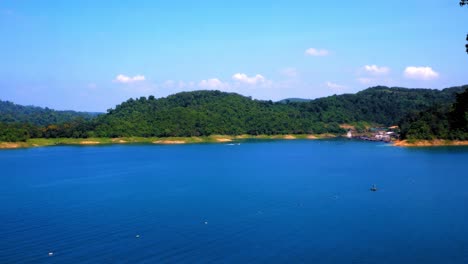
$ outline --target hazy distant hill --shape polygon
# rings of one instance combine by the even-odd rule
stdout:
[[[71,111],[58,111],[47,108],[44,108],[32,106],[26,106],[18,105],[8,101],[0,101],[0,123],[27,123],[41,126],[53,124],[58,124],[67,122],[72,120],[78,118],[90,119],[99,114],[96,113],[79,112]]]
[[[285,98],[287,99],[283,99],[277,102],[281,103],[285,103],[300,102],[308,102],[314,100],[312,99],[296,98]]]

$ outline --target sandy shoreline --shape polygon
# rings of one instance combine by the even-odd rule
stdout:
[[[186,144],[186,142],[181,140],[160,140],[152,142],[155,144],[170,144],[168,145],[173,144]]]
[[[82,146],[126,144],[135,144],[140,143],[164,145],[197,144],[195,143],[227,143],[239,140],[255,139],[262,140],[286,140],[305,139],[310,140],[323,139],[337,137],[336,135],[327,134],[319,135],[294,135],[289,134],[285,135],[256,135],[258,136],[246,135],[229,136],[223,135],[216,135],[205,137],[189,137],[153,138],[139,138],[135,137],[125,138],[103,138],[81,139],[68,139],[64,138],[54,139],[31,139],[26,142],[0,142],[0,149],[12,149],[38,147],[64,145],[82,145]],[[392,146],[403,147],[426,147],[449,146],[468,146],[468,141],[433,140],[417,140],[415,141],[402,140],[392,142]]]
[[[237,140],[255,139],[264,140],[273,139],[271,140],[280,139],[286,140],[303,139],[311,140],[336,137],[336,135],[327,134],[317,135],[308,134],[296,135],[286,134],[288,135],[239,135],[235,136],[223,135],[215,135],[204,137],[181,137],[159,138],[143,138],[139,137],[117,138],[99,138],[77,139],[62,138],[50,139],[30,139],[26,142],[0,142],[0,149],[11,149],[62,145],[101,145],[124,144],[141,143],[165,145],[192,144],[197,143],[228,143]]]
[[[101,144],[101,143],[97,141],[92,141],[86,140],[81,142],[78,144],[87,145],[94,145]]]
[[[24,144],[20,143],[6,142],[0,142],[0,149],[14,149],[18,148],[27,147],[22,145]]]
[[[395,146],[402,147],[427,147],[448,146],[468,146],[468,141],[462,141],[454,140],[456,141],[448,140],[442,140],[439,139],[435,140],[419,140],[412,142],[413,141],[403,140],[393,142],[394,147]]]

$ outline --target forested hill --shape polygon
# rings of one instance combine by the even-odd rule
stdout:
[[[20,106],[7,102],[0,102],[0,141],[22,141],[34,137],[54,138],[116,137],[138,136],[142,137],[203,136],[218,134],[232,135],[247,134],[253,135],[264,134],[312,134],[333,133],[338,134],[346,132],[339,125],[346,124],[353,124],[357,127],[364,128],[364,122],[386,125],[400,124],[404,136],[415,138],[427,137],[468,138],[468,129],[459,129],[461,121],[452,122],[447,119],[464,120],[465,103],[459,103],[454,106],[457,95],[468,89],[468,85],[440,90],[375,87],[353,94],[336,95],[304,102],[290,101],[277,102],[257,100],[237,94],[217,91],[202,91],[184,92],[158,99],[153,96],[130,99],[96,118],[90,118],[92,114],[71,112]],[[460,114],[449,114],[456,105]],[[417,122],[421,117],[425,118],[426,122]],[[458,131],[453,134],[452,127]]]
[[[34,125],[43,126],[53,124],[58,124],[68,122],[76,118],[90,119],[96,116],[96,113],[92,113],[69,111],[58,111],[47,108],[44,108],[32,106],[26,106],[18,105],[8,101],[0,101],[0,123],[26,123]]]
[[[364,121],[373,122],[386,125],[393,125],[399,122],[405,115],[425,110],[436,105],[450,105],[454,103],[456,98],[456,94],[460,93],[467,89],[468,85],[455,87],[440,90],[430,89],[414,89],[380,86],[366,89],[355,94],[336,95],[317,99],[304,104],[294,104],[303,111],[316,113],[321,121],[326,122],[331,122],[346,123],[356,121]]]
[[[400,122],[399,125],[401,129],[401,139],[423,139],[427,140],[438,139],[461,140],[468,140],[468,88],[465,92],[458,94],[455,103],[449,106],[443,105],[435,105],[427,110],[405,116]]]
[[[97,124],[94,131],[96,136],[192,136],[216,134],[266,134],[342,132],[338,124],[362,121],[391,125],[398,123],[403,116],[413,113],[423,111],[435,105],[444,105],[449,106],[455,102],[456,94],[465,90],[468,86],[448,88],[443,90],[392,88],[381,86],[367,89],[356,94],[337,95],[305,102],[280,102],[262,101],[256,100],[236,94],[217,91],[200,91],[179,93],[165,98],[157,99],[151,96],[148,98],[130,99],[96,120]]]
[[[216,134],[224,134],[228,135],[241,134],[274,134],[297,133],[310,133],[340,132],[339,124],[335,123],[323,124],[313,115],[309,113],[302,113],[296,108],[290,105],[268,101],[251,100],[253,99],[233,93],[228,93],[217,91],[195,91],[193,92],[183,92],[165,98],[157,99],[153,97],[128,100],[98,119],[98,124],[95,131],[98,136],[193,136]]]
[[[312,99],[296,98],[286,98],[288,99],[283,99],[277,102],[282,103],[286,103],[284,104],[298,102],[300,103],[301,102],[308,102],[312,101]]]

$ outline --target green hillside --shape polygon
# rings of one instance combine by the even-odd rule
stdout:
[[[216,134],[229,135],[238,135],[242,134],[257,135],[344,133],[341,124],[353,124],[372,123],[386,125],[402,124],[404,136],[417,134],[410,131],[409,126],[419,120],[418,116],[437,109],[445,127],[449,129],[448,120],[458,94],[466,90],[468,86],[454,87],[442,90],[394,88],[380,86],[367,89],[355,94],[336,95],[304,102],[290,101],[277,102],[256,100],[238,94],[215,91],[202,91],[184,92],[157,99],[153,96],[130,99],[104,114],[92,119],[92,115],[86,113],[66,112],[39,108],[18,106],[11,103],[2,103],[3,110],[0,125],[0,141],[24,140],[28,138],[52,138],[121,137],[174,137],[207,136]]]
[[[428,140],[437,139],[460,140],[468,140],[468,88],[462,93],[457,95],[456,102],[452,105],[436,105],[424,111],[407,115],[407,116],[400,121],[399,125],[401,128],[401,137],[404,139],[421,139]]]
[[[0,101],[0,123],[26,123],[35,125],[39,126],[43,126],[53,124],[58,124],[68,122],[74,119],[79,118],[90,119],[96,116],[96,113],[92,113],[69,111],[58,111],[47,108],[44,108],[32,106],[26,106],[18,105],[8,101]]]
[[[413,113],[418,113],[436,105],[451,105],[455,100],[456,94],[465,90],[468,86],[449,88],[442,90],[377,87],[367,89],[356,94],[337,95],[305,102],[280,102],[262,101],[256,100],[236,94],[216,91],[200,91],[179,93],[165,98],[157,99],[153,97],[128,100],[98,119],[95,131],[97,136],[195,136],[217,134],[233,135],[238,134],[265,134],[340,133],[339,124],[364,121],[388,125],[393,125],[399,122],[403,116]]]
[[[97,125],[95,131],[97,136],[198,136],[216,134],[234,135],[241,134],[249,134],[253,135],[264,134],[282,134],[293,133],[297,134],[308,133],[323,133],[328,132],[337,133],[342,132],[337,123],[331,123],[325,124],[318,121],[313,113],[301,113],[299,109],[288,105],[266,101],[252,100],[251,98],[232,93],[226,93],[218,91],[196,91],[194,92],[184,92],[173,95],[166,98],[156,99],[152,97],[147,98],[131,99],[119,105],[107,114],[97,119]]]
[[[396,87],[392,88],[381,86],[370,88],[354,94],[336,95],[317,99],[304,104],[292,104],[302,112],[311,112],[317,114],[320,121],[325,122],[331,122],[346,123],[360,121],[364,121],[373,122],[385,125],[393,125],[399,122],[407,114],[420,112],[436,105],[451,105],[455,100],[456,94],[462,92],[468,88],[468,84],[464,86],[454,87],[441,90],[429,89],[414,89],[400,88]]]

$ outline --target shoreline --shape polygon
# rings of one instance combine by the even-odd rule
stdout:
[[[186,144],[219,143],[229,143],[244,140],[296,140],[300,139],[304,140],[312,140],[336,138],[342,135],[326,134],[287,134],[285,135],[239,135],[235,136],[225,135],[215,135],[199,137],[147,137],[130,137],[108,138],[88,138],[84,139],[66,138],[51,138],[47,139],[41,138],[33,139],[29,139],[25,142],[0,142],[0,150],[42,147],[53,146],[85,146],[108,145],[131,144],[177,145]],[[468,146],[468,141],[452,140],[443,140],[437,139],[435,140],[399,140],[391,142],[392,146],[397,147],[431,147],[464,146]]]
[[[5,149],[9,149],[32,148],[36,147],[77,145],[84,146],[109,145],[128,144],[144,144],[167,145],[193,144],[208,143],[228,143],[240,140],[256,139],[259,140],[289,140],[304,139],[311,140],[333,138],[338,137],[338,135],[328,134],[300,134],[296,135],[290,134],[285,135],[239,135],[235,136],[225,135],[215,135],[199,137],[133,137],[105,138],[88,138],[84,139],[76,138],[54,138],[44,139],[46,138],[29,139],[25,142],[0,142],[0,150]]]
[[[400,140],[392,142],[392,145],[398,147],[435,147],[454,146],[468,146],[468,142],[467,140],[463,141],[457,140],[446,140],[436,139],[434,140]]]

